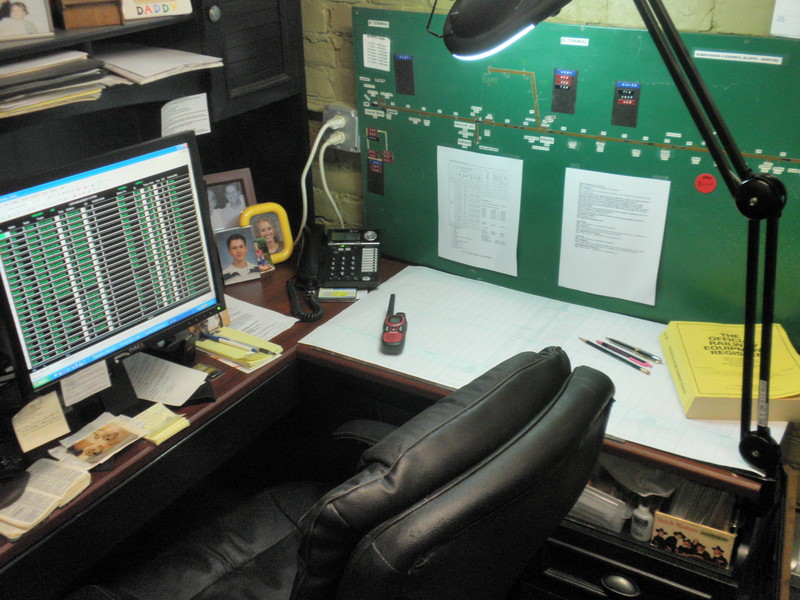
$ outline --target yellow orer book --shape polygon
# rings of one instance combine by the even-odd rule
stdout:
[[[662,349],[684,412],[688,418],[704,419],[737,420],[741,418],[741,401],[743,341],[744,326],[740,324],[674,321],[669,323],[660,337]],[[792,421],[800,419],[800,358],[782,325],[774,324],[769,398],[769,421]],[[753,394],[753,419],[757,410],[761,325],[756,327],[756,353]]]

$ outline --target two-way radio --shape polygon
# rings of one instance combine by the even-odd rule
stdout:
[[[397,355],[401,353],[403,349],[405,341],[407,329],[407,321],[405,313],[402,312],[394,313],[395,299],[395,295],[391,293],[387,313],[384,322],[381,340],[381,349],[384,354]]]

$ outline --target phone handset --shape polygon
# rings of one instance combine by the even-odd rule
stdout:
[[[319,280],[319,272],[322,255],[322,244],[323,236],[320,227],[315,227],[311,230],[306,228],[307,235],[304,237],[301,255],[298,262],[297,272],[295,277],[287,281],[287,292],[289,296],[292,315],[304,322],[312,322],[320,319],[323,315],[323,309],[316,296]],[[311,309],[311,312],[305,312],[301,306],[298,289],[305,290],[305,301]]]

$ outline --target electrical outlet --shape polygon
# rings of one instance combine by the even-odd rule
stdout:
[[[323,123],[325,123],[335,116],[340,115],[345,118],[345,124],[343,128],[339,130],[343,132],[345,136],[345,141],[341,144],[334,147],[340,150],[358,153],[360,150],[360,145],[358,127],[358,114],[356,110],[345,106],[327,105],[323,114]]]

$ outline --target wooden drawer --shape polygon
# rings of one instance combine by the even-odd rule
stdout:
[[[575,524],[563,525],[547,543],[538,562],[532,566],[523,579],[522,588],[532,598],[575,600],[606,598],[638,598],[644,600],[723,600],[735,598],[737,586],[734,579],[711,571],[707,572],[685,566],[676,561],[664,560],[652,555],[651,551],[632,542],[625,542]]]

